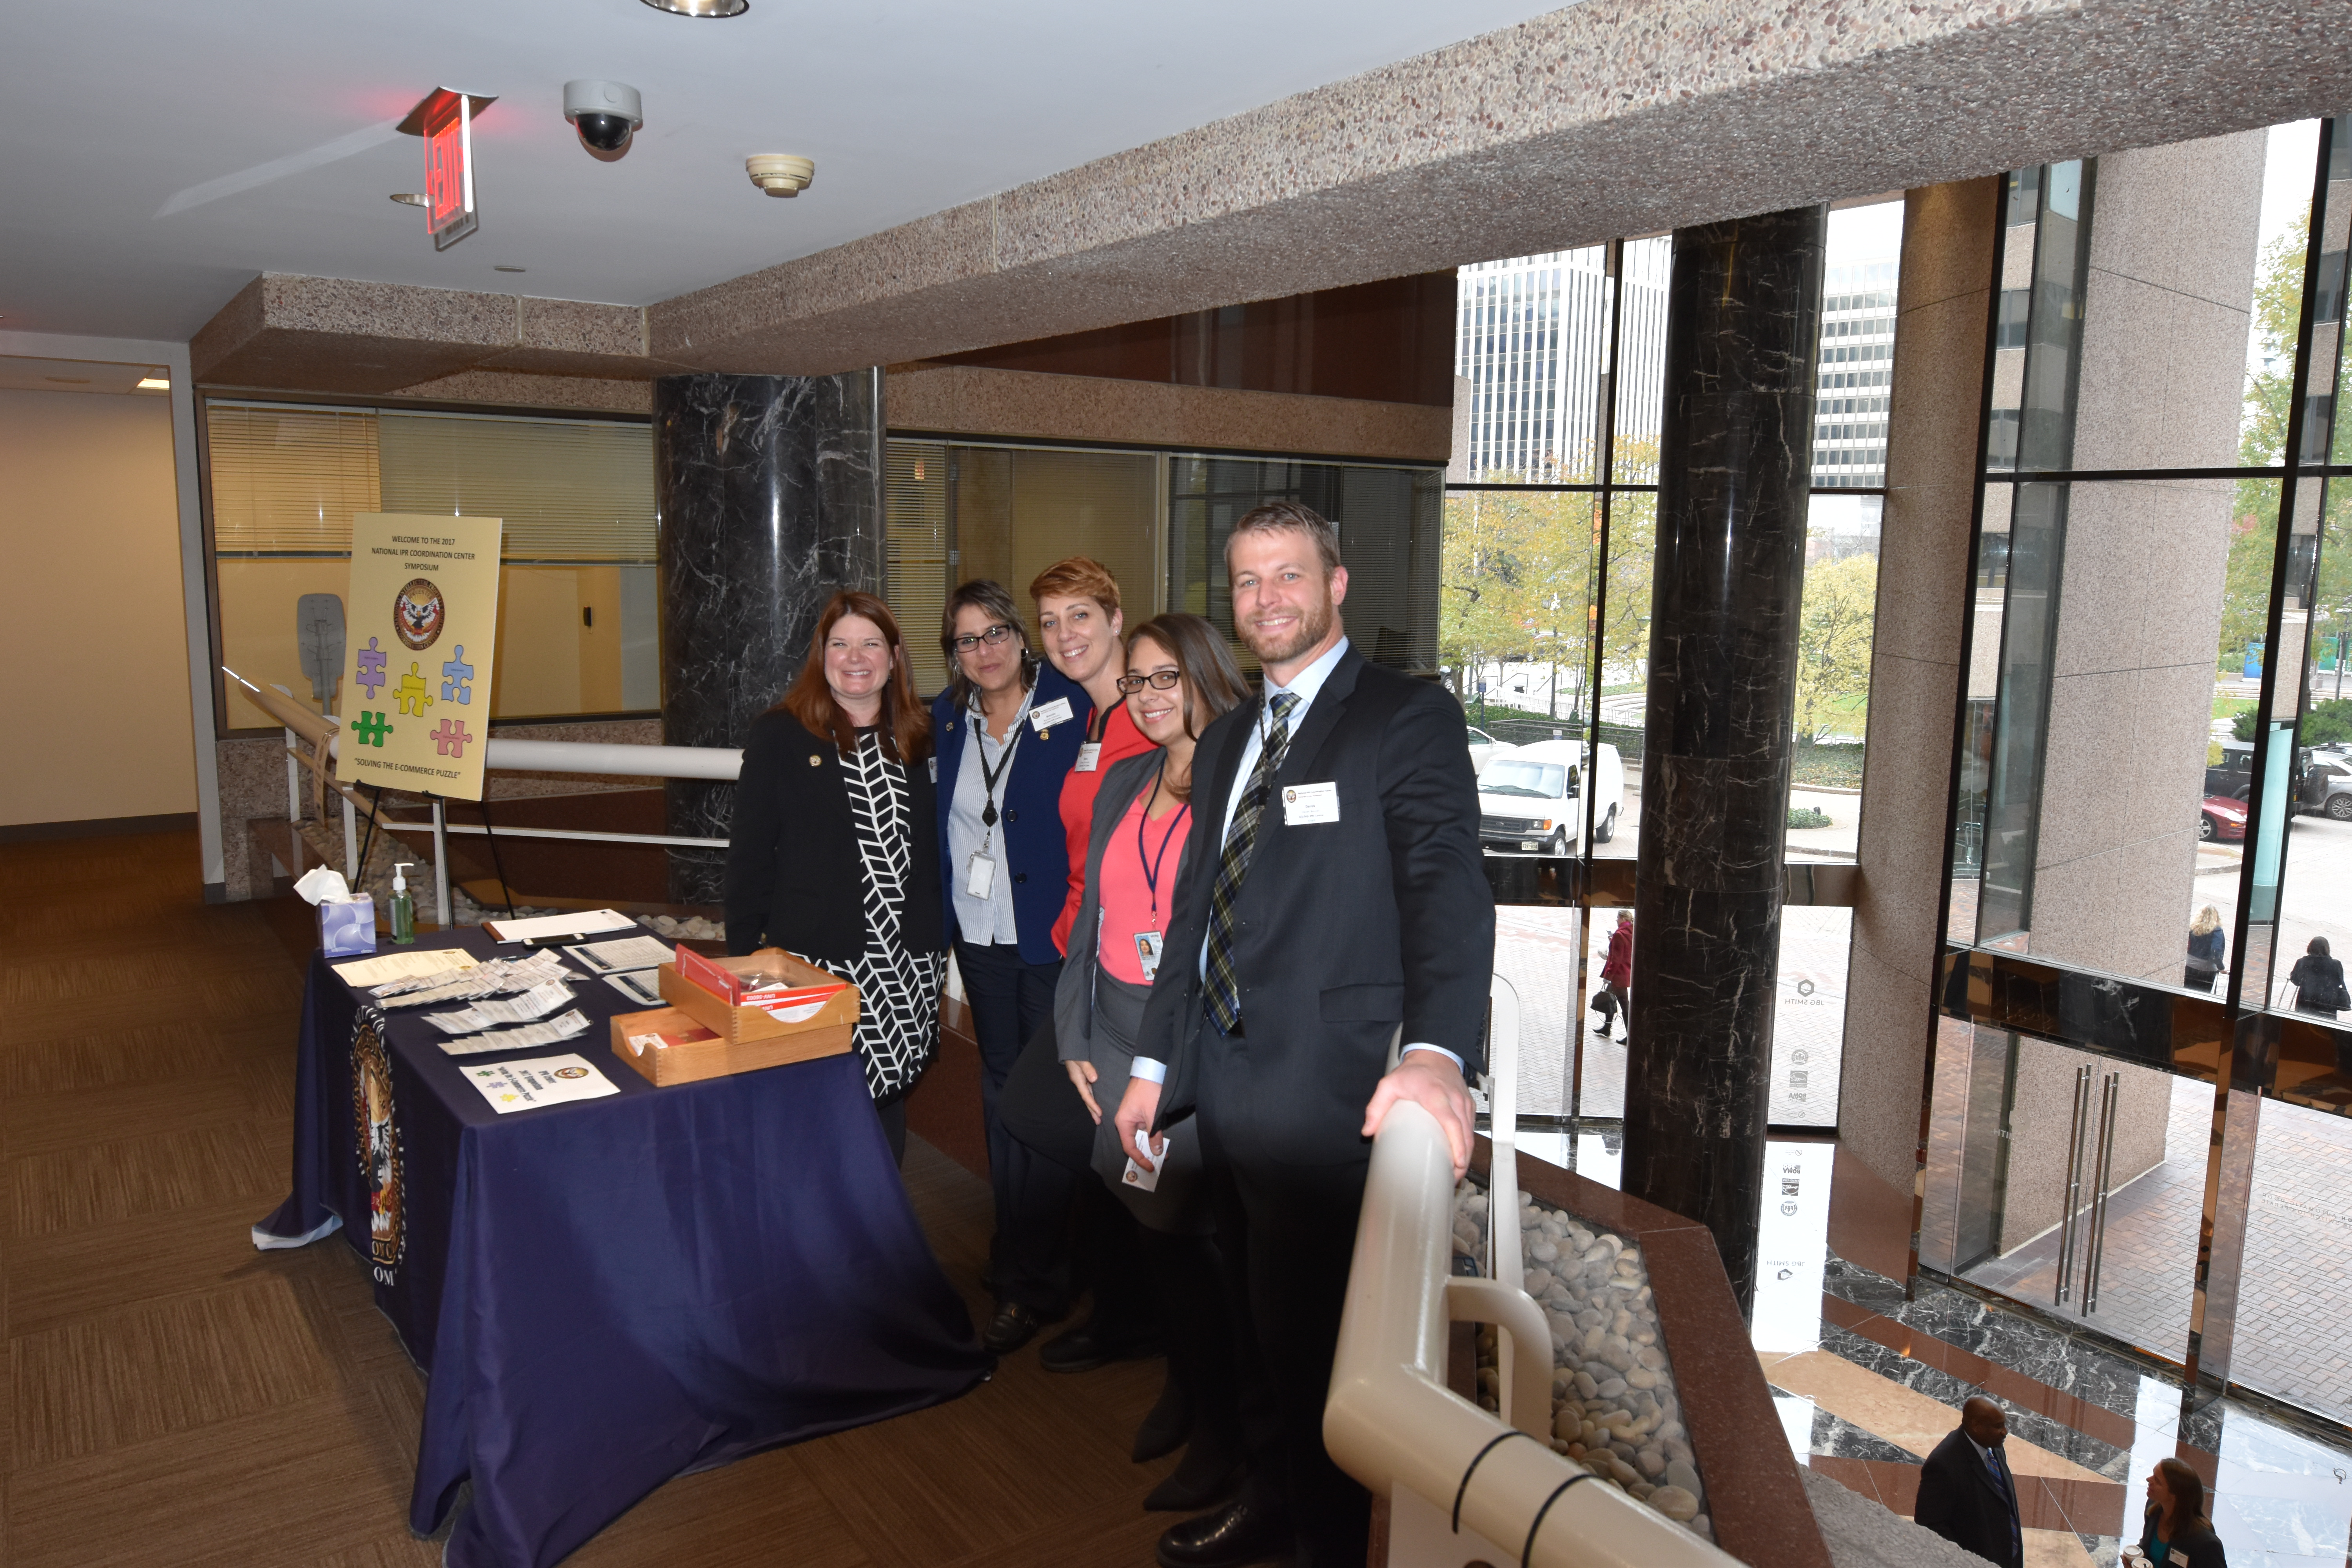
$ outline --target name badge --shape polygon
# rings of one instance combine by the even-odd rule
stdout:
[[[1163,934],[1157,931],[1140,931],[1135,933],[1133,938],[1141,972],[1147,984],[1155,981],[1164,945]]]
[[[1030,722],[1042,737],[1055,724],[1074,721],[1074,711],[1067,698],[1057,698],[1051,702],[1032,709],[1029,715]]]
[[[938,781],[938,758],[935,754],[927,759],[929,770],[929,782],[935,785]]]
[[[1285,824],[1291,826],[1333,823],[1341,820],[1336,783],[1328,781],[1285,785],[1281,792],[1285,811]]]
[[[1097,772],[1102,742],[1086,742],[1081,745],[1073,771],[1087,773]]]
[[[1136,1130],[1135,1143],[1146,1157],[1153,1160],[1157,1168],[1147,1170],[1131,1155],[1128,1160],[1122,1177],[1124,1184],[1145,1192],[1154,1191],[1160,1174],[1160,1162],[1164,1160],[1165,1147],[1159,1155],[1153,1154],[1150,1146],[1148,1131],[1139,1127]]]
[[[986,900],[991,896],[995,863],[992,857],[982,852],[975,852],[968,862],[966,888],[967,894],[974,899]]]

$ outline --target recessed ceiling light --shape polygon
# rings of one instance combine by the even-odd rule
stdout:
[[[499,264],[494,266],[494,270],[502,273],[508,273],[518,274],[525,272],[528,268],[519,266]]]
[[[740,16],[749,9],[749,0],[643,0],[644,4],[658,10],[688,16],[721,18]]]
[[[428,198],[424,193],[394,193],[390,195],[391,201],[421,208],[428,205]]]
[[[169,391],[171,384],[167,376],[150,374],[140,380],[136,384],[136,389],[143,391]]]

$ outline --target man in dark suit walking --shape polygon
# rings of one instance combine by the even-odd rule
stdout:
[[[2008,1429],[2002,1410],[1990,1399],[1975,1395],[1963,1404],[1960,1426],[1943,1440],[1924,1463],[1913,1516],[1917,1524],[2003,1568],[2022,1568],[2022,1536],[2016,1485],[2002,1450]]]
[[[1193,839],[1118,1128],[1123,1143],[1196,1109],[1237,1311],[1255,1352],[1250,1394],[1268,1416],[1253,1435],[1251,1480],[1230,1508],[1173,1527],[1160,1541],[1159,1560],[1169,1568],[1223,1568],[1276,1560],[1354,1568],[1365,1562],[1369,1497],[1328,1458],[1320,1432],[1373,1132],[1398,1100],[1423,1105],[1447,1131],[1458,1175],[1468,1161],[1475,1123],[1464,1076],[1480,1070],[1495,919],[1477,841],[1475,784],[1459,707],[1442,689],[1370,664],[1348,644],[1338,614],[1348,586],[1333,525],[1305,506],[1277,502],[1244,516],[1226,546],[1235,628],[1264,664],[1265,692],[1210,725],[1195,752]]]

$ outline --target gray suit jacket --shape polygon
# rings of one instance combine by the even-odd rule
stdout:
[[[1055,1017],[1058,1050],[1061,1060],[1090,1060],[1100,1069],[1107,1065],[1093,1032],[1093,1001],[1099,962],[1097,934],[1100,918],[1099,889],[1100,867],[1110,836],[1137,797],[1150,788],[1160,766],[1165,751],[1158,749],[1122,759],[1108,771],[1096,798],[1084,870],[1084,889],[1056,990]],[[1171,962],[1160,969],[1159,984],[1172,984],[1184,978],[1178,971],[1188,967]],[[1183,860],[1179,858],[1175,887],[1182,887]],[[1127,1072],[1123,1052],[1116,1065],[1122,1079]],[[1179,895],[1172,889],[1166,896],[1171,909]]]

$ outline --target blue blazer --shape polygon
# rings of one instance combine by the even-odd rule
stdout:
[[[1031,710],[1064,698],[1072,707],[1072,721],[1055,724],[1042,736],[1028,721],[1000,796],[1002,817],[997,835],[998,876],[1010,875],[1021,957],[1032,965],[1056,963],[1063,957],[1053,939],[1053,929],[1064,908],[1068,886],[1067,841],[1059,813],[1060,794],[1086,734],[1092,705],[1085,689],[1041,658]],[[948,826],[957,778],[971,726],[969,711],[955,709],[949,692],[941,692],[931,703],[938,768],[936,795],[943,910],[948,942],[960,940],[953,895],[964,868],[952,863]]]

